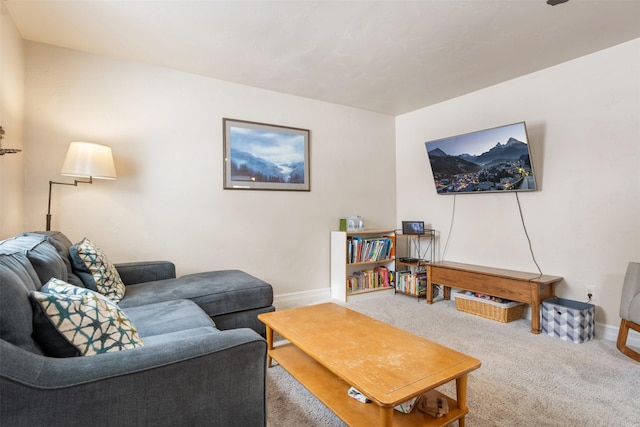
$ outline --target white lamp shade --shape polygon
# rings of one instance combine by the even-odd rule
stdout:
[[[117,177],[110,146],[85,142],[71,142],[61,171],[62,175],[78,177],[90,177],[100,179],[114,179]]]

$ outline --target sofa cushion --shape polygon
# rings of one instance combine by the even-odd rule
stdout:
[[[182,299],[169,301],[135,307],[130,307],[125,310],[127,315],[132,322],[136,325],[139,335],[144,339],[146,344],[149,337],[170,333],[183,330],[205,327],[215,327],[215,323],[198,305],[191,301]]]
[[[143,346],[144,344],[135,327],[125,314],[114,302],[98,293],[85,288],[80,288],[57,279],[52,279],[39,291],[33,291],[29,294],[34,308],[34,337],[47,354],[54,357],[66,357],[97,354],[125,350]]]
[[[66,267],[64,261],[53,246],[47,241],[46,236],[40,235],[20,235],[0,242],[0,251],[4,253],[11,253],[23,250],[31,263],[39,278],[40,286],[53,277],[61,278],[62,280],[66,280],[68,276]]]
[[[71,284],[81,287],[85,287],[81,280],[73,271],[71,263],[69,250],[73,243],[62,233],[58,231],[42,231],[40,232],[26,232],[21,235],[24,236],[39,236],[44,239],[55,248],[65,265],[67,272],[68,278],[66,281]],[[64,277],[54,275],[54,277],[64,280]],[[41,282],[46,284],[46,281]]]
[[[125,286],[120,277],[115,267],[108,259],[104,252],[88,239],[84,238],[81,242],[71,247],[70,252],[71,261],[74,269],[87,288],[98,292],[117,303],[125,296]]]
[[[187,275],[179,278],[128,285],[126,297],[118,304],[123,308],[178,299],[189,299],[196,302],[210,317],[271,306],[273,299],[272,287],[267,283],[257,278],[239,270],[220,270]]]
[[[37,290],[40,286],[39,279],[31,264],[24,253],[16,253],[12,254],[0,254],[0,339],[7,341],[16,346],[36,354],[42,354],[41,350],[32,337],[33,327],[33,313],[29,299],[29,292]]]

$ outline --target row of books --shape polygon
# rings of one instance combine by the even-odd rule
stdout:
[[[389,237],[363,238],[354,236],[349,236],[347,239],[347,263],[353,263],[372,262],[384,260],[392,258],[394,249],[393,239]]]
[[[414,295],[420,295],[426,292],[427,277],[426,276],[426,272],[413,273],[408,270],[406,271],[398,271],[395,275],[395,285],[396,291],[402,292]]]
[[[348,292],[386,287],[390,286],[392,282],[391,277],[391,273],[387,267],[383,266],[375,267],[377,268],[355,272],[347,277],[347,288]]]

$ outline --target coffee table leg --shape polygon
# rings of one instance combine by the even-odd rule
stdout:
[[[381,421],[380,425],[386,427],[391,427],[393,422],[393,407],[385,407],[381,406],[379,407],[380,417],[380,421]]]
[[[467,390],[467,374],[464,374],[456,379],[456,383],[457,403],[458,408],[465,411],[467,410],[466,402]],[[465,427],[465,416],[463,415],[458,421],[459,427]]]
[[[267,365],[268,367],[272,367],[272,361],[271,352],[273,348],[273,329],[267,325],[266,326],[266,339],[268,346],[267,361]]]

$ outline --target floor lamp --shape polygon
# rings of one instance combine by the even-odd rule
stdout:
[[[100,179],[116,179],[116,173],[110,146],[85,142],[71,142],[64,162],[61,171],[61,175],[84,178],[88,178],[88,181],[75,180],[71,183],[49,181],[49,186],[48,209],[46,217],[46,230],[50,232],[51,224],[51,201],[52,187],[54,184],[76,186],[80,183],[93,184],[93,178]]]

